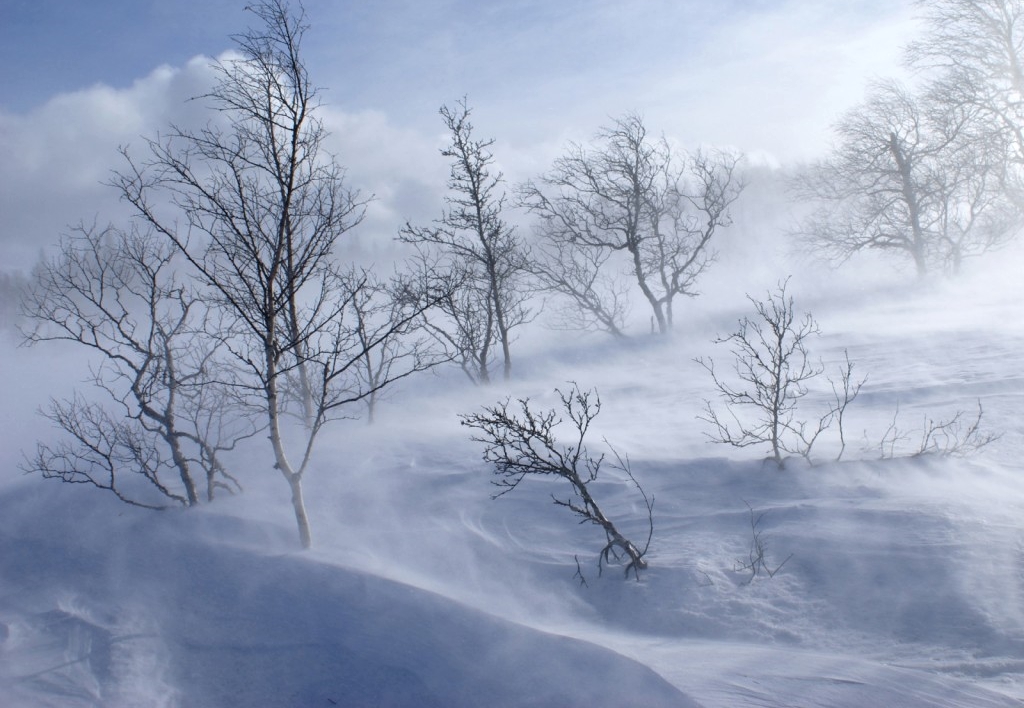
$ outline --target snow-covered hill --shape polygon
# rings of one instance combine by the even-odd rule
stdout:
[[[726,356],[710,342],[743,315],[744,300],[696,303],[671,342],[556,337],[525,343],[513,384],[474,389],[451,374],[423,377],[389,399],[372,428],[353,420],[331,428],[306,486],[316,548],[298,552],[284,484],[257,446],[231,460],[247,492],[195,511],[157,514],[120,505],[100,492],[21,476],[18,452],[47,430],[27,414],[67,382],[50,375],[60,360],[6,347],[3,354],[10,378],[0,489],[0,692],[5,706],[770,706],[1014,706],[1024,700],[1024,312],[1014,277],[1005,291],[989,277],[953,285],[802,298],[794,281],[798,305],[814,310],[824,332],[813,353],[834,364],[846,349],[868,381],[849,413],[846,454],[835,463],[836,441],[825,442],[814,467],[794,459],[781,471],[758,459],[767,451],[711,445],[697,416],[713,389],[694,356]],[[456,417],[509,395],[552,406],[553,388],[569,381],[599,389],[603,406],[590,440],[597,451],[605,438],[629,456],[635,476],[656,499],[649,570],[629,581],[614,566],[597,573],[600,530],[579,524],[549,500],[558,482],[527,480],[513,492],[493,501],[490,473]],[[975,411],[981,401],[985,428],[1002,436],[972,457],[879,459],[879,443],[894,419],[908,435],[896,451],[911,452],[925,419]],[[628,481],[608,470],[593,490],[627,535],[646,536],[646,511]],[[771,568],[786,562],[773,578],[734,570],[750,551],[752,508]]]

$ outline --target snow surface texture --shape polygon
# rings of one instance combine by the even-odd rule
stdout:
[[[811,351],[834,367],[845,349],[869,382],[848,412],[846,455],[837,463],[834,437],[823,443],[815,466],[792,460],[782,472],[758,458],[767,451],[710,445],[697,415],[714,390],[693,357],[710,355],[727,364],[725,348],[710,343],[746,312],[743,297],[696,300],[672,340],[611,344],[601,338],[555,337],[523,344],[511,387],[472,388],[450,372],[412,382],[382,405],[375,426],[349,420],[330,429],[306,483],[316,548],[298,552],[286,487],[257,446],[230,460],[247,493],[194,511],[157,514],[124,506],[98,491],[24,477],[16,469],[21,451],[49,432],[30,412],[76,378],[53,353],[3,349],[5,371],[15,372],[3,404],[7,426],[0,461],[7,471],[0,486],[0,703],[4,706],[963,706],[1019,706],[1024,698],[1024,425],[1024,321],[1020,285],[1002,291],[987,278],[948,286],[893,288],[869,298],[853,289],[812,298],[791,282],[798,306],[813,310],[825,333]],[[600,530],[578,524],[549,498],[565,491],[556,481],[531,480],[494,502],[489,472],[456,416],[511,395],[552,407],[553,389],[571,380],[599,390],[604,406],[590,437],[594,452],[603,452],[602,436],[628,455],[637,478],[655,499],[650,567],[636,583],[614,566],[597,575]],[[974,412],[981,400],[986,430],[1003,436],[973,457],[879,459],[879,444],[899,404],[898,426],[909,433],[896,452],[911,453],[924,419]],[[625,535],[643,541],[646,511],[628,480],[609,468],[592,490]],[[771,568],[789,558],[773,578],[734,569],[749,554],[752,537],[748,505],[755,510]]]

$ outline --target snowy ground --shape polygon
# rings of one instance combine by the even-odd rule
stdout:
[[[849,412],[847,453],[836,463],[834,440],[822,447],[819,465],[791,462],[783,472],[761,462],[762,449],[735,450],[707,443],[698,413],[712,389],[693,356],[727,357],[710,339],[729,330],[743,310],[743,299],[687,302],[691,318],[669,343],[641,339],[626,345],[561,335],[525,348],[511,387],[471,388],[452,374],[423,378],[390,399],[373,428],[354,420],[332,428],[306,484],[316,548],[297,552],[285,485],[256,448],[234,460],[247,492],[194,512],[155,514],[121,505],[99,492],[23,477],[15,469],[20,453],[46,430],[29,413],[70,378],[56,354],[3,348],[10,383],[0,485],[0,691],[4,706],[764,706],[1014,706],[1024,701],[1024,324],[1019,276],[1008,267],[1003,278],[802,298],[798,279],[791,284],[799,303],[815,311],[824,333],[814,352],[833,365],[847,351],[869,381]],[[604,407],[591,437],[596,451],[605,437],[630,458],[635,476],[656,499],[649,569],[637,583],[613,567],[596,573],[602,534],[549,503],[556,482],[530,481],[494,502],[489,472],[456,416],[512,394],[550,406],[553,388],[570,380],[599,389]],[[925,420],[974,410],[981,400],[986,429],[1003,437],[972,457],[879,459],[878,445],[899,405],[898,426],[913,435]],[[609,472],[593,490],[628,535],[645,536],[644,511],[628,482]],[[763,515],[759,528],[773,566],[789,558],[773,579],[734,571],[752,543],[748,505]],[[587,584],[575,576],[577,557]]]

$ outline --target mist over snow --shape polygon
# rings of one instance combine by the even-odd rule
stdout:
[[[794,176],[829,149],[829,123],[861,97],[871,77],[906,74],[901,49],[920,29],[910,2],[684,2],[388,0],[370,5],[309,0],[309,69],[322,92],[318,115],[329,134],[323,146],[369,203],[365,219],[338,248],[338,258],[390,276],[412,252],[395,238],[404,224],[431,225],[444,213],[450,162],[439,153],[452,139],[436,111],[466,96],[478,138],[488,139],[508,197],[503,217],[534,246],[536,219],[513,205],[515,187],[548,171],[570,143],[588,144],[602,127],[631,110],[678,149],[719,148],[746,154],[736,171],[746,188],[710,245],[716,256],[688,296],[675,299],[673,332],[657,336],[651,310],[634,287],[624,325],[628,338],[558,328],[555,300],[532,296],[530,322],[515,330],[512,379],[474,386],[454,363],[412,376],[387,389],[370,423],[362,401],[324,429],[304,482],[314,547],[300,551],[289,493],[262,431],[222,456],[245,490],[187,510],[152,511],[121,503],[103,490],[24,473],[37,447],[60,433],[39,411],[77,390],[89,398],[101,360],[67,341],[26,345],[16,328],[15,290],[74,224],[139,223],[107,182],[124,164],[119,148],[138,156],[171,125],[194,131],[223,121],[203,98],[215,83],[210,57],[230,58],[228,35],[250,20],[240,7],[190,0],[161,10],[115,2],[90,21],[69,12],[93,37],[132,32],[132,62],[109,49],[84,50],[62,17],[18,15],[0,34],[0,56],[29,63],[37,50],[12,34],[27,27],[60,60],[38,62],[0,102],[0,410],[0,704],[3,708],[305,706],[750,706],[986,708],[1024,703],[1024,287],[1021,239],[966,261],[959,277],[916,276],[912,264],[883,253],[861,253],[835,268],[793,238],[794,225],[810,209],[788,190]],[[863,387],[844,414],[843,439],[830,427],[815,444],[811,462],[791,454],[779,469],[767,444],[738,447],[717,443],[706,410],[724,405],[701,358],[729,377],[734,371],[726,338],[780,282],[822,330],[806,344],[834,383],[848,356]],[[584,444],[605,462],[590,489],[623,536],[643,544],[649,511],[633,480],[611,463],[619,453],[652,503],[648,569],[630,575],[616,558],[600,559],[605,533],[555,503],[571,492],[561,477],[529,477],[497,499],[494,470],[461,417],[504,402],[552,410],[574,385],[601,398]],[[923,450],[947,421],[956,438],[977,430],[989,443],[965,455]],[[813,423],[835,396],[828,378],[818,377],[799,405]],[[90,78],[69,86],[60,65],[78,59]],[[184,59],[168,47],[198,23],[205,18]],[[284,438],[302,440],[301,425],[289,420]],[[574,433],[564,421],[554,432],[566,444]]]
[[[1024,635],[1021,514],[1024,495],[1019,456],[1024,434],[1017,418],[1024,392],[1019,279],[979,276],[949,286],[879,288],[872,293],[792,284],[799,306],[814,310],[824,332],[812,352],[832,364],[845,348],[869,381],[849,413],[846,462],[827,463],[836,441],[828,440],[813,468],[794,461],[782,472],[762,462],[763,449],[738,450],[709,443],[698,415],[710,384],[692,357],[720,353],[710,339],[732,327],[743,303],[695,299],[692,325],[666,342],[644,336],[623,345],[592,336],[574,340],[538,328],[523,337],[517,377],[507,386],[472,388],[452,369],[410,381],[383,404],[373,427],[357,419],[333,427],[307,480],[316,547],[300,554],[283,485],[256,442],[230,458],[247,491],[189,512],[152,513],[122,505],[100,492],[19,475],[19,451],[51,433],[31,410],[82,374],[70,352],[4,349],[9,375],[5,430],[0,618],[3,630],[1,684],[9,705],[479,705],[613,705],[1010,706],[1024,697]],[[649,571],[626,582],[615,565],[597,573],[598,529],[577,525],[549,500],[558,484],[527,479],[516,491],[492,502],[491,474],[456,417],[507,395],[553,406],[553,387],[598,387],[604,405],[588,443],[600,451],[604,437],[630,458],[634,473],[655,500]],[[915,433],[924,417],[974,409],[980,399],[997,441],[973,457],[878,460],[878,444],[899,403],[900,425]],[[627,481],[608,469],[595,490],[625,531],[643,534],[643,509]],[[748,505],[761,514],[770,563],[787,562],[772,579],[734,570],[751,542]],[[579,585],[576,559],[588,584]]]

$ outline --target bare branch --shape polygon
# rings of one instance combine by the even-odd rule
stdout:
[[[220,423],[229,412],[214,391],[219,389],[212,376],[222,353],[216,342],[204,334],[205,305],[177,276],[178,263],[172,248],[152,234],[82,225],[61,242],[58,255],[39,264],[22,303],[26,319],[33,326],[25,331],[26,342],[68,341],[96,355],[100,364],[93,369],[92,382],[126,420],[118,421],[108,412],[79,402],[53,406],[48,417],[81,445],[85,445],[81,427],[87,421],[95,430],[107,425],[122,450],[137,442],[135,465],[143,466],[158,453],[168,459],[148,472],[153,485],[175,499],[179,496],[162,477],[173,473],[187,505],[199,504],[199,485],[194,472],[196,464],[207,472],[207,499],[226,472],[208,452],[234,443],[246,433],[228,430]],[[43,447],[37,460],[45,476],[51,472],[43,457],[53,460],[54,449]],[[73,457],[70,448],[62,447],[60,458],[67,462]],[[104,487],[118,493],[112,482]]]
[[[760,301],[748,296],[756,312],[757,318],[742,318],[736,331],[726,337],[717,339],[715,343],[731,345],[734,365],[731,377],[726,378],[717,371],[713,360],[700,358],[696,360],[710,375],[725,406],[725,413],[717,412],[710,401],[705,401],[705,412],[698,418],[713,425],[713,432],[707,436],[714,442],[740,447],[765,444],[771,447],[771,458],[781,469],[787,453],[799,455],[810,461],[814,445],[823,433],[838,422],[841,446],[845,449],[845,437],[842,429],[846,408],[854,400],[864,382],[852,380],[853,365],[846,356],[846,369],[840,373],[841,391],[831,379],[834,402],[812,423],[796,415],[801,401],[808,393],[810,383],[824,373],[824,365],[811,361],[807,346],[808,340],[820,333],[818,324],[809,313],[797,318],[792,297],[787,295],[788,279],[779,283],[777,289]],[[744,410],[750,410],[751,416],[740,416]]]
[[[759,526],[766,512],[757,514],[749,503],[744,500],[744,504],[748,507],[751,535],[751,543],[747,561],[737,560],[734,567],[735,572],[751,572],[745,584],[750,584],[762,571],[772,579],[793,556],[793,553],[786,557],[783,561],[773,568],[769,564],[766,557],[768,545]]]
[[[594,326],[619,335],[625,306],[624,292],[614,278],[602,272],[612,257],[620,253],[651,309],[661,334],[671,330],[675,297],[696,295],[695,282],[715,257],[710,245],[718,230],[731,224],[729,209],[744,187],[734,173],[740,157],[724,153],[676,154],[665,138],[651,140],[641,117],[630,113],[598,132],[591,147],[571,144],[546,175],[519,188],[519,202],[540,219],[536,231],[542,243],[535,269],[544,289],[561,295],[578,312],[579,327]]]
[[[539,411],[531,408],[528,399],[518,399],[518,412],[509,410],[509,400],[484,408],[483,413],[460,415],[462,425],[480,431],[471,439],[484,444],[483,459],[493,467],[497,479],[493,482],[501,489],[494,497],[499,497],[517,488],[527,475],[555,476],[566,480],[570,486],[570,495],[564,498],[552,496],[554,504],[568,509],[583,522],[600,526],[605,533],[607,542],[599,554],[599,569],[623,552],[628,559],[625,570],[627,577],[631,570],[639,580],[639,571],[647,568],[645,557],[653,530],[652,510],[654,500],[648,498],[630,470],[628,460],[613,450],[620,470],[624,471],[640,492],[648,512],[650,533],[643,551],[621,534],[612,521],[604,515],[587,486],[596,480],[605,456],[591,457],[583,441],[591,424],[600,411],[601,404],[597,391],[581,391],[574,383],[572,389],[564,392],[556,389],[564,415],[568,419],[571,442],[565,445],[556,440],[554,430],[564,421],[555,410]]]
[[[958,410],[948,419],[937,421],[926,415],[920,430],[917,434],[918,443],[905,454],[911,457],[931,456],[950,457],[965,457],[975,453],[1000,438],[999,434],[986,433],[982,431],[983,408],[979,398],[977,405],[977,415],[968,419],[966,411]],[[893,418],[882,437],[879,447],[881,459],[891,459],[897,456],[897,445],[911,439],[910,432],[898,428],[899,405],[897,405]]]
[[[449,290],[450,295],[437,302],[445,324],[434,323],[429,330],[441,342],[451,347],[470,379],[481,384],[489,381],[493,345],[501,348],[503,378],[507,380],[511,376],[513,329],[531,320],[532,314],[526,303],[529,293],[525,277],[528,271],[528,248],[502,216],[506,196],[501,192],[502,174],[493,172],[492,139],[474,139],[469,107],[464,97],[453,107],[444,106],[439,110],[451,137],[451,143],[440,151],[442,156],[452,159],[444,214],[431,227],[418,227],[408,224],[400,231],[399,240],[416,245],[418,256],[413,267],[418,279],[432,283],[431,289]]]

